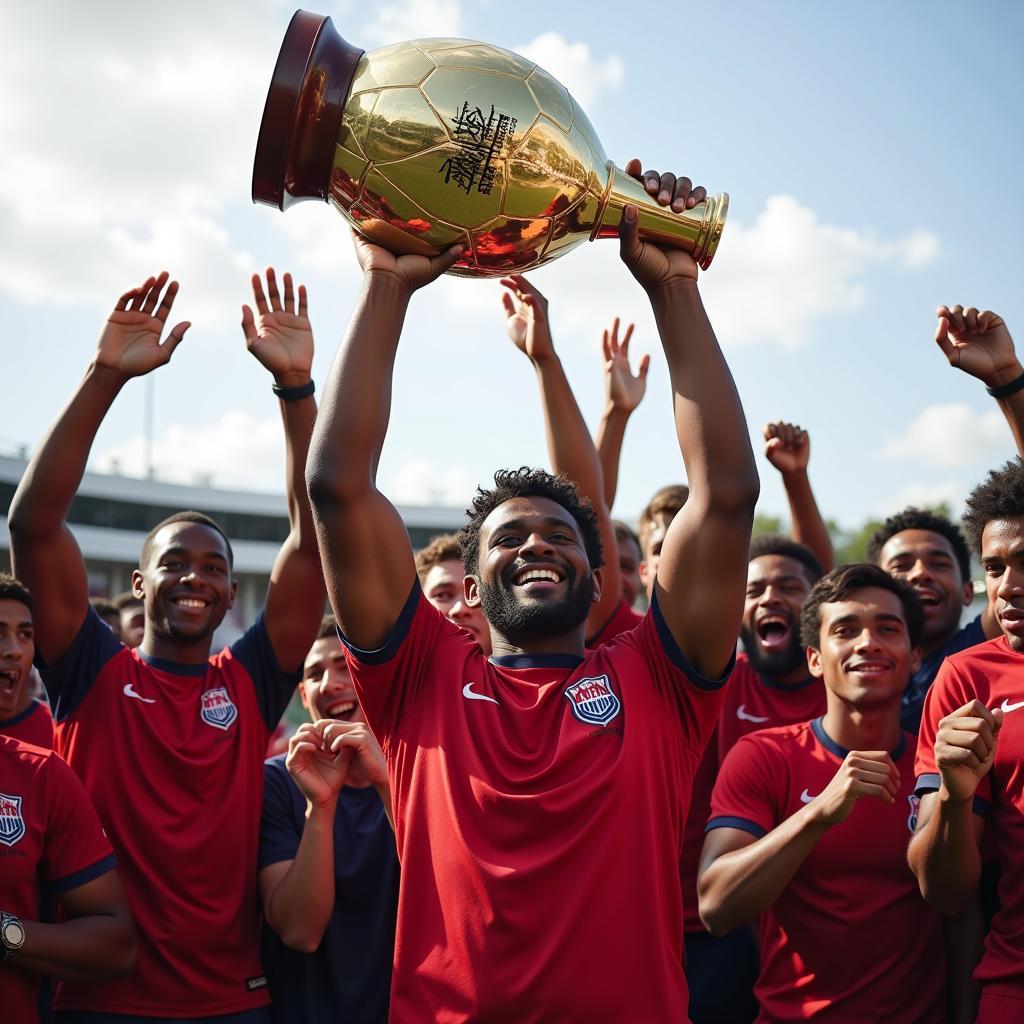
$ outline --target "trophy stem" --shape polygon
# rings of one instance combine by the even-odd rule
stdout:
[[[729,198],[727,192],[711,196],[691,209],[678,213],[659,205],[640,182],[630,176],[609,161],[607,165],[609,174],[608,184],[592,238],[617,237],[625,204],[637,206],[640,236],[644,239],[662,245],[684,249],[690,252],[701,268],[706,270],[710,266],[718,246],[727,215]]]

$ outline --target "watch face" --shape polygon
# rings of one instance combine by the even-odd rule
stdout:
[[[16,921],[8,921],[4,927],[3,932],[3,939],[4,943],[8,948],[15,949],[20,947],[24,941],[24,931],[22,925]]]

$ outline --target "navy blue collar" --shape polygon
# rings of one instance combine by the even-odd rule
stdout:
[[[185,676],[202,677],[206,675],[209,667],[208,661],[198,665],[179,663],[171,660],[149,655],[138,648],[137,652],[140,658],[148,665],[153,668],[167,673]]]
[[[841,759],[845,759],[850,751],[842,747],[829,737],[823,728],[823,717],[812,720],[811,726],[815,737],[824,748]],[[896,749],[889,754],[894,762],[902,756],[906,748],[906,736],[901,730],[899,742]]]
[[[549,654],[526,654],[491,656],[488,661],[497,666],[511,668],[574,668],[582,664],[584,658],[578,655],[562,653],[551,653]]]
[[[33,698],[28,707],[22,712],[7,720],[0,720],[0,729],[6,729],[14,726],[25,720],[41,706],[42,702]]]

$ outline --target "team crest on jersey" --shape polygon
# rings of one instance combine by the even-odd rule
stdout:
[[[226,688],[219,687],[204,691],[201,696],[201,717],[207,724],[226,731],[235,720],[238,714],[236,706],[233,702]]]
[[[564,693],[569,702],[575,717],[583,723],[600,726],[605,726],[621,712],[621,702],[613,690],[608,676],[604,675],[585,678],[568,687]]]
[[[21,811],[22,805],[22,797],[10,795],[0,792],[0,843],[9,847],[13,846],[25,835],[26,827]]]
[[[908,828],[911,833],[915,832],[917,824],[920,804],[920,798],[916,795],[912,794],[907,796],[908,803],[910,807],[910,813],[907,820]]]

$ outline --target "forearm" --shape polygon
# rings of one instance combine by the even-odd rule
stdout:
[[[1006,398],[997,401],[1006,419],[1012,433],[1018,454],[1024,458],[1024,391],[1019,391]]]
[[[336,800],[329,804],[307,808],[306,821],[296,856],[289,869],[266,902],[267,921],[289,948],[309,953],[318,948],[334,907],[335,887],[333,834]]]
[[[399,340],[410,296],[407,289],[389,275],[367,275],[347,333],[331,366],[310,446],[306,469],[310,497],[315,505],[330,497],[340,496],[349,488],[366,489],[374,486],[379,459],[389,423],[392,392],[392,377]]]
[[[313,395],[298,401],[279,401],[284,429],[286,464],[286,496],[291,534],[299,548],[315,556],[317,549],[312,513],[306,489],[305,470],[311,440],[316,421],[317,409]],[[278,380],[282,386],[294,386]]]
[[[934,812],[918,833],[912,838],[908,852],[909,865],[917,878],[922,896],[941,913],[949,915],[959,912],[977,888],[981,871],[981,859],[974,825],[972,801],[954,801],[941,789]]]
[[[25,942],[10,966],[21,968],[57,979],[90,979],[125,976],[133,970],[136,954],[135,928],[127,915],[110,914],[81,917],[55,924],[24,922]],[[7,968],[0,966],[0,972]]]
[[[613,508],[617,490],[619,467],[625,432],[629,417],[628,413],[609,404],[603,412],[595,435],[594,442],[601,468],[604,485],[604,495],[606,507],[610,510]]]
[[[61,531],[67,511],[81,482],[95,436],[114,400],[127,380],[122,374],[93,363],[89,367],[76,392],[60,414],[31,460],[21,480],[10,509],[10,527],[16,543],[18,536],[40,541]]]
[[[835,563],[831,539],[812,490],[807,472],[803,470],[795,473],[783,473],[782,478],[790,510],[793,539],[809,548],[814,554],[826,572],[830,571]]]
[[[699,911],[702,920],[712,935],[721,936],[739,925],[750,922],[774,904],[829,826],[814,820],[809,808],[798,812],[753,844],[722,855],[701,872],[698,882]]]
[[[693,500],[704,501],[707,505],[751,514],[760,487],[743,410],[730,371],[721,352],[694,281],[677,281],[652,293],[651,301],[669,369],[674,398],[676,431]]]

